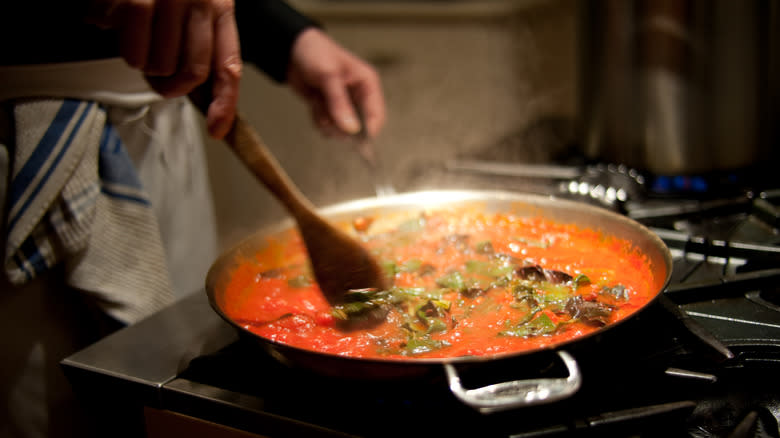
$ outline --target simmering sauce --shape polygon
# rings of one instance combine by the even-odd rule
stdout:
[[[538,217],[468,211],[442,210],[421,213],[391,226],[377,226],[370,216],[354,220],[351,231],[380,259],[393,286],[387,290],[355,290],[346,294],[344,303],[332,307],[323,297],[309,267],[305,246],[295,229],[273,236],[255,256],[242,261],[232,274],[225,290],[223,308],[226,315],[246,329],[268,339],[296,347],[344,356],[379,358],[430,358],[495,355],[555,345],[585,335],[631,315],[655,296],[654,279],[647,258],[629,242],[593,230]]]

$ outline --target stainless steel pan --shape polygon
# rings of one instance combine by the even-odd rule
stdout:
[[[523,380],[506,382],[475,389],[464,389],[460,382],[458,367],[506,359],[540,352],[534,351],[511,353],[484,357],[377,359],[354,358],[316,352],[288,346],[253,334],[227,316],[224,311],[224,287],[238,262],[262,249],[268,236],[293,227],[292,221],[285,221],[250,235],[218,258],[209,270],[206,280],[206,288],[210,304],[218,314],[252,342],[257,342],[278,360],[326,375],[351,378],[378,379],[411,376],[429,372],[434,368],[445,369],[451,391],[458,399],[480,411],[489,412],[556,401],[572,396],[581,386],[581,375],[575,359],[564,349],[570,344],[579,342],[620,325],[625,321],[605,326],[593,333],[550,347],[545,347],[544,351],[554,351],[566,365],[569,375],[563,378]],[[672,261],[670,252],[660,238],[639,223],[604,209],[578,202],[542,196],[498,191],[423,191],[347,202],[322,209],[322,213],[332,222],[346,222],[360,216],[394,219],[418,214],[423,210],[454,206],[480,208],[487,212],[510,212],[521,215],[539,215],[557,221],[600,230],[606,234],[631,241],[637,249],[646,255],[655,274],[653,286],[657,297],[668,283],[671,273]],[[638,312],[626,319],[633,318]]]

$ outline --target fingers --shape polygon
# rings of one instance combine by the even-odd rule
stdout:
[[[180,54],[180,60],[176,72],[168,76],[155,78],[150,78],[154,88],[164,96],[178,96],[187,94],[208,79],[211,69],[213,49],[213,20],[211,10],[201,6],[195,6],[189,12],[189,17],[185,28],[184,39],[185,43]]]
[[[319,29],[313,28],[305,31],[298,37],[293,47],[290,66],[288,70],[288,84],[309,103],[316,126],[327,136],[353,136],[361,131],[359,112],[363,115],[367,136],[376,136],[383,126],[385,119],[385,104],[379,76],[373,68],[339,45]]]
[[[184,2],[168,1],[157,2],[153,20],[151,37],[153,42],[150,46],[146,65],[143,70],[147,75],[168,77],[177,72],[180,59],[180,48],[182,41],[182,33],[186,27],[185,22],[189,17],[189,8],[181,7]]]
[[[385,106],[386,105],[380,79],[378,75],[372,68],[363,73],[363,75],[356,83],[353,87],[353,98],[355,103],[363,114],[363,120],[368,137],[376,137],[383,127],[386,120]]]
[[[120,54],[131,67],[144,70],[146,66],[150,48],[152,35],[152,24],[155,6],[151,0],[118,4],[114,8],[113,13],[109,19],[117,28],[119,32],[119,46]]]
[[[378,73],[358,59],[351,59],[348,63],[347,74],[331,78],[321,87],[327,111],[335,126],[345,134],[354,135],[365,129],[365,134],[369,137],[375,137],[384,125],[385,119],[385,102]]]
[[[199,84],[204,82],[208,78],[211,68],[211,60],[214,48],[214,30],[212,25],[214,18],[211,10],[201,5],[196,5],[190,11],[189,19],[187,29],[186,45],[180,73],[186,80],[195,82]]]
[[[325,100],[320,95],[310,97],[309,102],[311,110],[311,115],[316,127],[325,137],[334,138],[347,138],[348,136],[344,131],[337,127],[328,111]]]
[[[117,29],[119,50],[120,54],[131,67],[144,70],[146,66],[152,38],[152,25],[155,8],[154,0],[92,0],[87,3],[85,19],[87,23],[94,24],[103,29]]]
[[[232,2],[223,2],[224,4],[215,17],[215,31],[213,65],[213,78],[212,91],[213,99],[208,109],[207,120],[207,125],[210,135],[216,138],[222,138],[230,129],[235,117],[239,91],[239,85],[242,72],[242,64],[237,29]]]
[[[221,139],[231,127],[235,116],[242,66],[237,28],[235,21],[233,0],[91,0],[86,20],[101,27],[116,29],[119,36],[120,53],[129,65],[142,71],[153,89],[165,97],[185,96],[210,79],[206,94],[210,100],[207,112],[207,125],[210,135]]]
[[[325,79],[321,89],[324,99],[327,112],[331,119],[338,129],[349,135],[355,135],[359,133],[361,129],[361,123],[354,107],[347,84],[340,76],[332,76]]]
[[[378,135],[385,123],[385,103],[382,91],[377,77],[376,82],[370,81],[366,82],[358,81],[351,86],[348,81],[334,77],[327,85],[323,85],[321,91],[312,90],[304,96],[309,103],[313,120],[318,129],[327,137],[349,138],[358,134],[365,128],[365,135],[372,138]]]

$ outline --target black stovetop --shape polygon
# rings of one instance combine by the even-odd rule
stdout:
[[[688,333],[674,316],[657,303],[633,319],[594,342],[577,343],[568,350],[576,357],[583,374],[583,387],[573,397],[558,403],[490,414],[482,414],[458,402],[449,391],[442,369],[433,368],[426,376],[390,381],[327,378],[279,364],[250,340],[239,340],[214,353],[195,358],[177,378],[262,399],[263,412],[359,436],[425,436],[443,434],[455,436],[555,436],[577,432],[597,436],[620,434],[639,436],[726,436],[748,413],[755,412],[761,430],[776,424],[774,407],[780,403],[780,388],[775,377],[780,359],[780,340],[771,345],[729,345],[735,358],[727,359]],[[500,381],[538,377],[557,377],[565,374],[551,353],[486,363],[461,371],[464,387],[480,386]]]

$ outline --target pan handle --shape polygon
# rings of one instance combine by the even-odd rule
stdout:
[[[565,378],[551,378],[520,380],[500,383],[473,389],[465,389],[461,384],[460,378],[454,365],[446,362],[444,366],[451,392],[460,400],[467,405],[483,413],[489,413],[516,408],[554,402],[569,397],[579,390],[582,380],[580,371],[575,359],[567,351],[557,351],[558,355],[567,367],[569,376]]]

